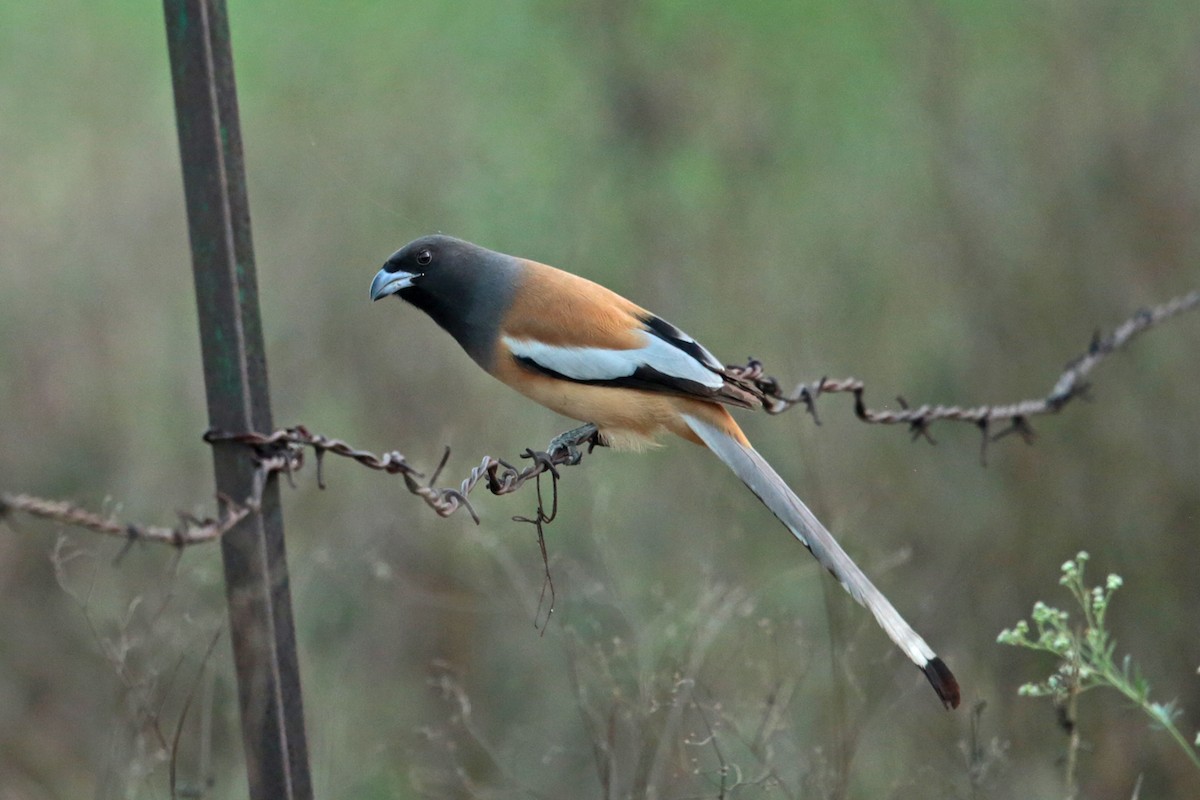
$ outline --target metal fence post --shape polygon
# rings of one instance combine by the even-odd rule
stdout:
[[[163,0],[186,198],[210,427],[232,431],[273,430],[261,328],[227,15],[224,0]],[[306,800],[312,797],[278,485],[272,476],[262,495],[261,513],[253,514],[223,536],[222,549],[250,795],[255,800]],[[252,496],[254,466],[244,446],[218,443],[213,448],[217,491],[239,501]]]

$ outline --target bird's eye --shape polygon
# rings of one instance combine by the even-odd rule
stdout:
[[[423,249],[418,252],[416,259],[417,263],[422,266],[426,266],[430,264],[433,258],[432,252],[428,249]]]

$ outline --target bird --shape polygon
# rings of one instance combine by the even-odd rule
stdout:
[[[846,553],[833,536],[751,444],[727,408],[762,409],[764,396],[755,384],[741,379],[691,336],[660,317],[596,282],[542,263],[494,251],[451,236],[436,233],[413,240],[388,257],[371,282],[371,301],[395,295],[422,311],[450,335],[481,368],[521,394],[584,425],[553,440],[550,449],[586,440],[628,451],[654,445],[662,434],[673,434],[708,449],[729,468],[840,583],[852,598],[869,610],[890,639],[923,672],[947,710],[959,706],[960,688],[952,672]]]

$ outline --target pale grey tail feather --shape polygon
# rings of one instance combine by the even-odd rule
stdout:
[[[923,671],[947,707],[957,707],[959,700],[958,685],[952,674],[929,646],[911,627],[845,552],[828,531],[757,451],[732,438],[715,426],[695,417],[684,415],[688,426],[747,486],[841,584],[852,597],[871,612],[892,641]]]

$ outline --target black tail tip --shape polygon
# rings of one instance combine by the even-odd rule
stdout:
[[[957,681],[949,669],[941,659],[935,656],[925,664],[922,670],[947,710],[957,708],[960,703],[960,689]]]

